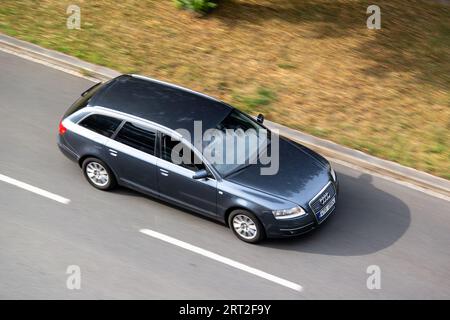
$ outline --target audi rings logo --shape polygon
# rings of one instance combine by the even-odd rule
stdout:
[[[329,192],[324,193],[319,199],[319,203],[320,201],[321,205],[323,205],[331,198],[331,194],[330,196]]]

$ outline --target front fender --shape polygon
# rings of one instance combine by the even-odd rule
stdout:
[[[229,213],[230,208],[241,208],[250,211],[259,217],[262,215],[267,215],[271,210],[280,209],[285,209],[294,207],[296,204],[287,200],[247,187],[228,181],[223,180],[218,183],[217,188],[218,192],[217,205],[217,214],[225,223],[227,218],[227,213]]]

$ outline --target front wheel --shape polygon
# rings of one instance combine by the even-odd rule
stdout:
[[[240,209],[232,212],[229,217],[228,222],[231,229],[236,236],[241,240],[250,243],[256,243],[262,240],[265,236],[264,228],[255,215],[245,210],[240,210]]]
[[[96,158],[88,158],[83,161],[82,168],[83,173],[85,177],[91,185],[98,189],[103,190],[109,190],[113,188],[116,184],[114,176],[112,172],[106,164],[102,161]]]

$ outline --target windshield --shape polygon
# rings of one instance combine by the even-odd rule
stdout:
[[[258,155],[258,150],[263,150],[260,148],[266,148],[270,140],[270,132],[264,127],[245,114],[234,109],[217,125],[212,136],[205,136],[204,151],[204,155],[207,159],[222,176],[227,176],[251,164],[255,163]]]

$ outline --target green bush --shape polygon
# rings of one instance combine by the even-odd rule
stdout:
[[[204,14],[206,13],[213,8],[214,8],[218,5],[217,4],[211,1],[207,0],[175,0],[175,3],[179,8],[191,10],[198,13]]]

